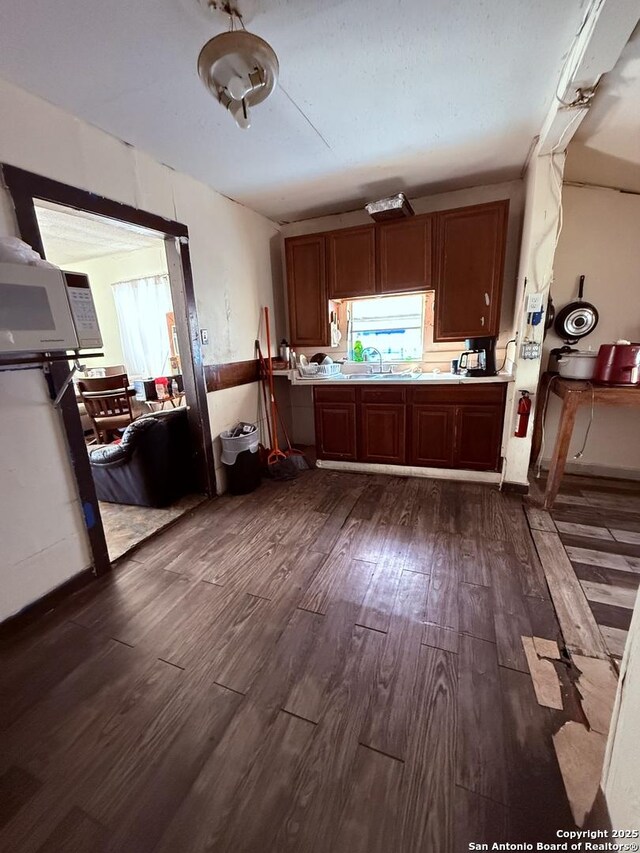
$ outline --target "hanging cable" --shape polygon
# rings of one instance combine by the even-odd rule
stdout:
[[[580,459],[584,454],[586,448],[591,427],[594,419],[595,397],[595,388],[593,383],[589,383],[591,388],[591,409],[589,422],[586,429],[583,443],[581,449],[574,455],[573,459]]]
[[[506,364],[508,351],[508,348],[511,343],[516,343],[517,338],[513,338],[508,341],[505,346],[505,352],[503,361],[501,366],[500,367],[498,372],[501,372],[504,368]]]
[[[543,408],[541,418],[541,430],[542,430],[540,451],[537,462],[536,471],[536,479],[539,479],[541,475],[542,461],[545,444],[546,431],[545,430],[545,420],[551,388],[554,381],[560,377],[554,375],[550,380],[546,390],[545,398],[543,402]]]

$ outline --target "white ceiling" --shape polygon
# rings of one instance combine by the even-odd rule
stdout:
[[[60,106],[276,220],[292,220],[357,207],[364,201],[404,188],[411,196],[517,177],[551,103],[564,56],[578,28],[586,0],[312,0],[252,0],[251,30],[270,41],[280,59],[281,85],[267,102],[254,109],[252,129],[242,132],[205,89],[197,75],[196,62],[200,47],[221,28],[209,20],[196,0],[67,0],[61,3],[23,0],[2,5],[0,12],[0,75]]]
[[[640,25],[634,33],[613,69],[601,80],[591,107],[569,147],[565,177],[570,180],[594,183],[640,192]]]
[[[47,259],[59,266],[158,246],[162,242],[161,238],[133,225],[117,222],[75,210],[40,201],[36,206],[36,213]]]

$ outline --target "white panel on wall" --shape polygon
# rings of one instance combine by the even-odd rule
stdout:
[[[0,115],[3,119],[0,123],[0,161],[71,184],[81,185],[83,176],[81,167],[82,159],[81,143],[78,131],[81,121],[48,103],[0,79]]]
[[[0,567],[0,620],[10,615],[88,566],[90,562],[88,543],[79,501],[69,465],[59,416],[51,404],[42,371],[37,369],[0,371],[0,397],[2,401],[2,415],[0,419],[0,465],[2,488],[2,510],[0,514],[0,541],[2,545],[2,563]]]
[[[135,164],[131,148],[122,141],[82,122],[78,122],[78,131],[82,162],[83,180],[82,187],[95,193],[134,207],[136,201]]]

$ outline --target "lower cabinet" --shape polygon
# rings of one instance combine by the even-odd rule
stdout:
[[[357,461],[356,416],[355,388],[321,388],[315,387],[314,390],[315,414],[316,446],[318,458],[341,461]]]
[[[454,434],[455,408],[451,406],[441,405],[418,404],[411,407],[411,447],[409,463],[413,466],[453,468],[454,464]]]
[[[314,386],[314,393],[317,455],[321,459],[489,471],[499,471],[506,390],[504,383],[487,383],[478,385],[404,386],[387,385],[383,389],[364,386]]]
[[[500,458],[500,448],[503,424],[504,406],[469,406],[457,407],[455,428],[456,436],[456,444],[454,456],[454,467],[463,469],[476,470],[498,470]]]
[[[358,456],[359,461],[374,463],[393,464],[405,464],[406,407],[404,404],[362,403],[359,408],[359,427],[360,449]]]

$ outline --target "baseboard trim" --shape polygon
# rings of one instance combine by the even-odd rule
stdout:
[[[490,484],[500,484],[501,475],[495,472],[491,472],[438,468],[428,468],[399,465],[325,460],[317,460],[316,464],[318,468],[359,473],[382,474],[393,476],[415,477]]]
[[[565,473],[577,475],[612,478],[612,479],[640,480],[640,469],[636,468],[627,468],[602,465],[595,463],[581,463],[573,461],[567,461],[565,468]],[[541,464],[542,470],[549,470],[550,459],[543,459]]]
[[[505,492],[519,494],[524,495],[528,495],[530,488],[528,484],[525,484],[507,481],[503,481],[501,488]]]
[[[7,640],[20,631],[27,625],[51,611],[72,595],[97,580],[93,568],[87,568],[48,592],[40,598],[30,603],[16,613],[8,617],[0,623],[0,640]]]

